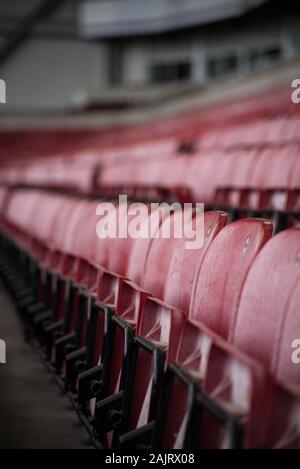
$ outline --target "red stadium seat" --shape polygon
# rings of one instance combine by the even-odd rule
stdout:
[[[192,160],[190,166],[187,181],[188,186],[192,192],[194,202],[202,203],[211,202],[213,199],[216,189],[219,185],[219,179],[222,172],[222,165],[225,164],[225,160],[220,152],[216,151],[208,154],[203,154],[195,155]]]
[[[286,372],[290,374],[291,362],[291,347],[288,354],[283,352],[292,345],[284,342],[284,333],[287,333],[287,337],[292,333],[292,329],[285,329],[286,321],[289,317],[289,328],[298,321],[298,314],[297,309],[293,309],[293,302],[289,310],[289,305],[293,297],[300,290],[296,288],[300,278],[299,252],[300,248],[300,230],[295,227],[280,233],[267,243],[258,256],[249,272],[241,297],[235,326],[231,331],[230,337],[236,347],[263,363],[267,369],[278,368],[277,360],[280,356],[280,367],[287,366]]]
[[[225,205],[230,205],[238,208],[245,207],[249,207],[253,209],[276,210],[285,210],[290,208],[295,205],[297,194],[291,192],[295,187],[295,181],[298,179],[294,172],[297,167],[299,148],[298,144],[290,144],[283,147],[270,147],[258,153],[257,154],[256,163],[251,165],[251,171],[246,171],[247,165],[245,168],[244,177],[239,171],[233,167],[229,168],[228,176],[232,178],[236,175],[236,180],[231,184],[226,182],[226,175],[220,183],[220,187],[217,189],[215,198],[217,203]],[[242,166],[240,171],[243,172]]]
[[[299,386],[293,386],[287,382],[284,386],[274,386],[272,394],[272,405],[269,417],[265,441],[263,446],[267,448],[280,449],[300,449],[300,395]]]
[[[142,317],[139,323],[138,334],[133,343],[133,350],[131,354],[131,363],[128,384],[124,390],[123,409],[123,420],[122,425],[117,433],[123,434],[132,431],[145,425],[155,418],[157,411],[159,390],[162,384],[164,368],[175,359],[182,331],[187,318],[184,313],[169,306],[160,301],[148,298],[143,309]]]
[[[11,295],[24,326],[26,337],[34,346],[57,382],[66,393],[96,447],[119,449],[180,450],[260,448],[300,449],[300,312],[300,167],[299,108],[290,102],[290,84],[280,88],[215,105],[162,117],[155,122],[123,125],[108,129],[0,129],[1,149],[0,206],[0,279]],[[178,210],[170,214],[169,203],[194,202],[185,213],[186,226],[182,227],[182,213]],[[143,208],[120,204],[119,194],[126,194],[130,202],[144,201]],[[202,224],[196,225],[196,202],[205,203]],[[196,228],[199,245],[189,250],[187,244],[196,240],[189,236]],[[145,235],[134,239],[128,225]],[[153,211],[152,202],[167,203]],[[183,236],[173,237],[184,229]]]
[[[200,268],[195,276],[189,313],[190,318],[204,323],[214,331],[227,339],[231,335],[235,325],[240,297],[249,270],[254,260],[272,233],[272,225],[268,221],[256,219],[244,219],[230,224],[219,233],[211,245]]]
[[[104,359],[102,376],[103,384],[103,391],[101,395],[102,398],[115,394],[118,390],[122,391],[124,384],[124,379],[122,373],[122,367],[126,371],[127,357],[127,351],[133,337],[137,324],[140,307],[148,294],[139,289],[137,285],[125,280],[124,277],[117,276],[109,272],[104,272],[101,282],[105,282],[105,295],[110,301],[109,305],[97,302],[95,306],[98,311],[103,312],[110,324],[109,343],[106,339],[104,346],[106,350],[101,352],[99,356],[100,361]],[[153,241],[151,237],[136,239],[133,244],[129,243],[131,247],[127,271],[126,270],[127,277],[132,279],[138,283],[140,283],[146,267],[148,252]],[[153,212],[142,221],[141,226],[141,232],[146,229],[152,226],[153,234],[157,231],[164,218],[168,216],[169,210],[162,209],[157,212]],[[104,343],[104,328],[103,330],[104,321],[98,323],[98,327],[95,333],[95,338],[90,354],[95,357],[95,351],[98,347],[99,343]],[[86,382],[79,376],[79,401],[89,400],[91,393],[86,390]],[[100,285],[99,297],[104,300]],[[80,387],[80,381],[84,383]],[[111,374],[110,370],[115,370]],[[115,307],[112,309],[108,307]]]
[[[191,295],[195,272],[200,267],[211,244],[220,230],[226,225],[227,215],[225,212],[204,212],[204,244],[202,248],[196,250],[192,249],[186,249],[186,238],[177,244],[172,256],[168,270],[168,273],[164,288],[163,296],[163,300],[169,304],[184,311],[189,311],[190,305]]]
[[[33,234],[30,230],[30,224],[34,218],[35,209],[38,205],[38,200],[34,193],[23,194],[21,191],[16,191],[11,197],[9,201],[5,215],[6,221],[11,225],[18,229],[27,239],[29,250],[32,240],[32,236]]]
[[[110,215],[111,221],[116,223],[116,230],[120,232],[124,231],[122,238],[116,233],[117,238],[109,238],[102,240],[96,239],[97,248],[93,249],[93,238],[96,238],[96,229],[89,225],[94,218],[96,211],[96,203],[90,204],[89,210],[85,212],[86,220],[84,224],[84,217],[81,218],[81,224],[85,234],[86,242],[81,235],[79,246],[85,246],[91,251],[86,253],[86,260],[92,251],[93,265],[85,261],[86,271],[90,271],[94,272],[92,281],[87,283],[84,279],[77,279],[79,289],[85,286],[85,291],[80,297],[80,307],[77,313],[81,315],[82,320],[77,325],[77,331],[76,336],[80,338],[80,341],[75,343],[76,348],[87,345],[86,358],[86,367],[90,368],[97,365],[102,356],[102,348],[103,348],[106,325],[110,315],[110,309],[116,308],[118,312],[118,305],[117,303],[118,293],[124,279],[122,274],[126,273],[128,261],[134,240],[129,236],[128,229],[135,214],[130,212],[126,205],[118,207],[111,207],[112,212]],[[85,334],[81,334],[85,325],[86,330]],[[114,270],[107,270],[103,265],[107,267]],[[71,362],[67,360],[69,367]],[[100,255],[101,263],[99,263],[99,257]],[[85,255],[82,251],[81,256]]]
[[[247,200],[245,204],[253,209],[268,208],[285,209],[287,205],[287,199],[288,191],[291,186],[293,169],[299,153],[299,149],[298,145],[291,145],[281,148],[270,148],[263,150],[259,157],[252,176],[249,181]]]
[[[223,155],[225,162],[225,166],[220,176],[218,183],[220,189],[216,191],[215,202],[226,205],[237,206],[241,205],[241,189],[244,189],[248,184],[252,177],[255,166],[257,162],[258,156],[257,150],[236,150]]]
[[[280,118],[266,119],[257,119],[253,122],[230,125],[224,126],[223,128],[208,132],[200,141],[201,148],[206,149],[224,148],[225,149],[233,148],[242,149],[248,147],[256,147],[269,144],[280,144],[294,138],[294,131],[287,138],[284,131],[288,119],[279,117]]]
[[[182,338],[175,362],[167,369],[161,401],[160,417],[157,421],[157,426],[153,446],[161,448],[224,448],[253,447],[265,440],[266,432],[266,424],[261,418],[263,410],[268,416],[268,407],[265,402],[265,395],[269,390],[269,380],[262,366],[236,350],[221,338],[203,325],[188,321],[184,329]]]
[[[0,215],[1,219],[3,217],[6,206],[5,202],[7,201],[8,195],[9,192],[7,187],[3,186],[0,186]]]
[[[178,210],[169,217],[165,218],[159,227],[158,237],[152,240],[148,250],[145,268],[139,284],[154,297],[162,299],[165,285],[167,281],[169,267],[172,256],[184,239],[184,231],[187,227],[184,219],[182,210]],[[204,242],[203,224],[199,218],[198,234],[200,238],[200,241]],[[193,216],[195,221],[195,216],[191,209],[188,214],[187,209],[184,215],[188,215],[191,221]],[[177,236],[182,236],[175,238],[177,232]],[[201,244],[200,249],[203,248]]]
[[[94,193],[94,182],[98,169],[97,161],[90,161],[89,165],[85,164],[84,160],[59,157],[54,157],[50,160],[36,162],[26,165],[21,174],[16,182],[20,182],[29,186],[34,186],[47,189],[58,189],[66,191],[74,191],[80,193]]]
[[[284,317],[282,317],[275,340],[276,342],[271,367],[272,372],[278,382],[283,384],[288,383],[296,386],[300,386],[300,373],[298,369],[297,362],[293,361],[292,353],[296,352],[295,347],[295,343],[298,344],[298,348],[300,348],[300,341],[299,319],[300,315],[299,310],[300,286],[300,277],[293,288],[286,308]]]
[[[180,336],[179,331],[174,328],[178,326],[175,319],[180,313],[172,307],[153,299],[147,299],[144,292],[125,281],[123,286],[122,297],[126,293],[129,286],[129,303],[135,305],[135,312],[139,306],[135,321],[139,318],[138,327],[138,334],[144,338],[141,344],[138,337],[134,340],[134,346],[137,350],[137,361],[134,365],[134,379],[139,381],[139,387],[133,385],[131,393],[126,386],[123,406],[127,409],[130,404],[130,409],[126,425],[124,424],[122,432],[134,429],[139,421],[139,426],[145,424],[155,413],[155,393],[156,385],[152,384],[152,379],[161,380],[164,367],[174,359]],[[163,286],[170,281],[168,277],[173,274],[169,266],[169,256],[179,249],[182,254],[185,247],[186,238],[176,240],[156,239],[152,242],[147,260],[146,275],[141,284],[152,293],[163,295]],[[204,236],[205,242],[204,247],[199,248],[195,251],[185,251],[193,253],[194,259],[200,264],[209,246],[219,230],[223,227],[226,221],[226,213],[213,213],[204,214]],[[181,226],[181,213],[176,213],[170,218],[175,227]],[[179,273],[184,274],[184,268],[188,266],[183,262],[179,263],[181,259],[177,258],[172,267],[181,269]],[[103,421],[103,412],[107,409],[105,400],[99,406],[98,421]],[[148,375],[142,372],[143,368],[139,360],[140,352],[144,362],[149,360]],[[185,283],[187,291],[182,294],[187,298],[191,291],[192,279]],[[172,277],[173,299],[175,299],[179,286],[174,284],[174,277]],[[150,401],[153,408],[149,415],[146,410]],[[168,324],[173,324],[174,319],[174,324],[169,331],[169,335],[163,336],[169,328]],[[169,219],[167,218],[160,227],[162,231]],[[157,265],[161,267],[159,276],[155,269]],[[156,258],[164,259],[163,262],[158,263]],[[191,256],[186,256],[185,261],[191,260]],[[152,370],[160,370],[154,375]],[[195,269],[191,268],[190,277]],[[134,289],[137,295],[132,295]],[[198,226],[199,233],[202,227]],[[139,350],[144,347],[144,352]],[[132,296],[136,298],[133,302]],[[191,266],[196,267],[192,262]],[[156,363],[159,358],[160,362]]]
[[[64,358],[64,354],[63,350],[72,346],[73,350],[77,349],[86,345],[90,312],[90,299],[81,294],[83,288],[94,291],[98,278],[98,268],[100,265],[90,260],[95,257],[95,252],[101,252],[101,260],[107,258],[107,254],[105,251],[105,243],[101,243],[96,232],[97,218],[96,213],[97,201],[82,201],[73,206],[73,212],[69,220],[69,234],[65,240],[63,266],[61,273],[66,279],[67,285],[63,290],[67,290],[68,294],[65,297],[64,320],[61,329],[62,335],[56,343],[56,364],[58,371],[63,367]]]
[[[290,116],[286,121],[283,131],[280,136],[283,139],[290,142],[298,142],[299,144],[300,126],[300,117],[297,115],[293,115],[295,116]]]

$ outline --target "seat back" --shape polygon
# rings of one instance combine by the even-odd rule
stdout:
[[[36,193],[35,196],[38,201],[35,210],[35,215],[32,219],[31,223],[31,227],[33,235],[37,243],[44,247],[44,253],[43,258],[39,257],[39,260],[48,266],[49,256],[51,251],[50,234],[55,227],[54,224],[57,214],[61,208],[62,204],[62,197],[45,193]]]
[[[289,117],[286,121],[286,123],[284,128],[283,137],[287,140],[285,141],[295,142],[299,143],[300,125],[300,118],[297,114]]]
[[[291,176],[291,188],[294,189],[299,189],[300,187],[300,158],[296,158]],[[296,148],[298,152],[298,156],[300,151],[300,146],[299,144]]]
[[[254,209],[265,208],[266,206],[273,208],[285,208],[286,200],[287,196],[281,192],[286,191],[291,188],[293,171],[298,157],[299,151],[298,145],[289,145],[282,147],[270,147],[261,151],[256,164],[251,178],[249,179],[247,199],[246,205]],[[267,191],[267,195],[263,193]]]
[[[116,236],[107,243],[107,264],[106,262],[107,269],[120,275],[126,275],[131,254],[135,241],[131,234],[131,224],[136,222],[136,218],[139,213],[135,208],[134,204],[124,204],[120,204],[116,209],[116,227],[117,231]],[[143,219],[148,217],[148,206],[147,208],[147,213],[141,215]]]
[[[201,203],[211,202],[213,200],[216,188],[219,186],[219,180],[222,173],[222,168],[225,162],[220,151],[216,151],[203,154],[203,153],[196,154],[193,158],[189,167],[189,173],[187,179],[187,184],[192,193],[194,201]]]
[[[277,365],[280,369],[283,363],[287,365],[292,353],[291,343],[284,343],[283,338],[292,337],[292,327],[299,316],[296,308],[296,312],[292,300],[297,297],[299,290],[297,286],[300,276],[300,228],[291,228],[278,234],[268,242],[257,257],[248,275],[240,300],[235,328],[232,329],[230,337],[236,347],[263,363],[267,369],[271,370],[273,357],[280,358],[280,364]],[[291,373],[289,364],[287,370],[287,375]],[[289,347],[288,357],[286,354]]]
[[[32,223],[35,217],[36,210],[39,205],[38,194],[36,191],[30,191],[18,190],[13,193],[9,199],[6,211],[5,217],[7,222],[13,227],[17,229],[24,242],[26,242],[29,249],[31,249],[31,245],[34,234],[32,230]]]
[[[186,243],[187,238],[183,237],[176,245],[171,258],[165,283],[163,294],[163,300],[169,304],[184,311],[189,311],[192,288],[195,272],[201,265],[210,245],[220,230],[225,226],[227,219],[227,214],[223,212],[212,211],[204,213],[204,227],[203,231],[204,237],[204,245],[196,249],[187,249]],[[190,222],[193,224],[193,220]]]
[[[257,150],[249,149],[247,150],[233,150],[224,155],[223,157],[226,161],[224,170],[220,176],[218,183],[218,188],[216,189],[215,202],[227,205],[238,206],[242,204],[241,195],[241,190],[248,186],[249,180],[251,180],[254,169],[257,162],[258,156]]]
[[[9,190],[8,188],[4,186],[0,186],[0,218],[2,219],[3,216],[5,211],[7,198],[9,194]]]
[[[130,280],[135,282],[139,285],[142,285],[143,279],[146,269],[147,262],[151,246],[160,227],[165,218],[169,216],[169,210],[165,207],[160,208],[156,209],[158,210],[151,211],[150,216],[145,218],[141,225],[141,232],[146,233],[146,236],[142,238],[136,239],[132,248],[127,271],[127,276]],[[148,231],[150,226],[153,236],[149,237]]]
[[[74,273],[74,280],[81,282],[88,286],[95,284],[96,278],[94,274],[94,280],[88,278],[89,276],[89,270],[94,270],[92,263],[95,252],[100,249],[101,240],[97,237],[96,228],[97,223],[96,208],[99,202],[95,201],[90,201],[82,200],[77,202],[69,221],[66,236],[66,240],[65,249],[67,254],[75,259],[76,266]],[[104,242],[103,244],[103,252],[104,250]]]
[[[186,179],[190,169],[191,158],[187,156],[176,156],[176,157],[160,160],[148,162],[147,167],[144,163],[144,178],[146,183],[154,185],[160,185],[164,187],[173,187],[182,185]]]
[[[69,250],[69,239],[71,235],[72,220],[76,215],[76,211],[80,209],[80,206],[77,200],[71,197],[66,196],[61,199],[61,205],[54,218],[53,227],[49,235],[49,242],[52,252],[50,263],[51,268],[67,276],[72,271],[75,261],[75,256],[72,256]]]
[[[300,387],[300,367],[299,362],[300,358],[300,310],[299,306],[300,296],[300,277],[299,277],[291,292],[290,298],[286,308],[284,316],[282,317],[275,338],[274,336],[275,345],[271,367],[272,372],[278,382],[283,384],[288,383]]]
[[[167,280],[171,260],[173,253],[177,251],[179,245],[186,241],[185,236],[186,230],[191,227],[193,222],[196,223],[197,217],[197,228],[200,245],[200,250],[203,246],[204,238],[203,213],[196,216],[192,209],[184,211],[180,209],[171,214],[170,216],[165,218],[159,227],[158,233],[158,237],[152,240],[146,261],[145,267],[141,281],[141,286],[152,295],[157,298],[163,299],[164,290]]]
[[[189,315],[191,319],[200,320],[217,333],[226,338],[230,337],[235,325],[240,297],[249,270],[258,253],[272,234],[272,226],[270,222],[262,219],[242,219],[228,225],[219,233],[211,245],[200,268],[195,276],[191,300]]]
[[[246,150],[233,150],[229,151],[222,156],[224,159],[224,170],[220,177],[219,184],[225,187],[229,187],[242,188],[246,186],[249,180],[252,176],[255,169],[256,163],[257,165],[258,154],[257,150],[248,149]]]
[[[299,154],[299,149],[298,145],[285,145],[284,147],[274,148],[270,147],[261,151],[250,182],[250,186],[262,189],[283,188],[289,188],[290,186],[292,176],[293,168]]]

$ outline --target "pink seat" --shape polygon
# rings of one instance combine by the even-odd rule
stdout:
[[[76,208],[78,208],[78,203],[75,198],[65,197],[61,200],[61,205],[55,216],[52,229],[49,235],[49,244],[52,251],[52,255],[50,261],[50,267],[56,271],[64,275],[68,275],[72,270],[74,262],[74,259],[66,257],[71,254],[68,247],[68,239],[71,233],[70,228],[72,225],[72,219],[76,214]]]
[[[44,254],[43,258],[39,257],[39,261],[47,265],[49,259],[49,255],[51,248],[50,234],[55,228],[55,219],[60,209],[61,211],[62,203],[63,203],[61,197],[44,193],[35,193],[34,196],[37,200],[37,204],[35,209],[34,216],[31,221],[31,226],[32,234],[36,242],[41,244],[44,248]]]
[[[128,265],[127,274],[128,279],[133,280],[137,285],[142,285],[144,275],[151,246],[154,240],[154,236],[147,235],[145,238],[140,238],[135,240],[131,253]],[[165,218],[169,216],[169,210],[164,208],[160,209],[162,210],[156,211],[152,211],[149,218],[148,216],[142,224],[141,228],[141,232],[145,232],[145,229],[147,234],[149,228],[153,227],[153,234],[157,233],[161,224]]]
[[[257,162],[258,156],[257,150],[235,150],[223,155],[224,160],[224,168],[219,178],[218,187],[216,190],[215,202],[234,206],[238,206],[242,204],[241,195],[241,190],[248,186],[250,180],[251,180],[255,166]]]
[[[264,400],[265,393],[269,390],[269,380],[262,366],[240,352],[203,325],[189,320],[185,325],[175,361],[167,370],[164,392],[164,399],[161,406],[162,418],[158,423],[157,430],[159,437],[158,447],[165,448],[224,448],[240,444],[244,447],[252,447],[258,445],[265,440],[267,422],[261,420],[262,412],[268,415],[268,408]],[[238,429],[233,426],[234,420],[237,425],[244,423],[243,434],[239,434]],[[222,420],[226,412],[231,422],[230,427],[228,422]],[[233,438],[229,438],[229,427],[233,433],[237,432]],[[239,441],[234,441],[237,436]]]
[[[294,384],[300,388],[300,373],[299,364],[292,360],[292,353],[296,354],[296,348],[300,349],[300,313],[299,309],[300,293],[300,278],[299,276],[297,283],[292,290],[290,298],[285,311],[285,315],[282,317],[280,326],[275,337],[275,345],[271,367],[272,373],[279,382]],[[298,351],[298,358],[300,354]]]
[[[11,194],[5,213],[6,222],[19,231],[19,235],[23,236],[22,237],[22,242],[26,245],[28,249],[34,249],[32,244],[34,235],[32,228],[32,224],[35,217],[35,213],[39,203],[38,197],[38,193],[34,191],[16,191]]]
[[[283,387],[279,385],[273,387],[271,401],[272,403],[271,412],[267,421],[267,431],[264,446],[268,448],[279,449],[300,449],[300,393],[299,386],[294,386],[289,383],[285,383]]]
[[[56,189],[61,189],[83,193],[92,193],[94,189],[94,181],[98,168],[96,161],[90,161],[89,165],[85,165],[84,160],[79,160],[68,158],[58,157],[54,157],[48,160],[28,163],[23,172],[22,182],[29,186],[33,186]]]
[[[180,341],[182,330],[187,319],[186,315],[180,311],[167,305],[158,299],[148,298],[145,304],[142,315],[140,319],[137,333],[142,337],[142,343],[139,342],[139,337],[136,338],[133,346],[135,350],[134,355],[134,365],[130,385],[130,391],[128,394],[126,389],[126,408],[129,408],[124,430],[127,432],[146,424],[152,418],[154,409],[157,405],[157,393],[161,385],[162,376],[164,367],[174,361]]]
[[[158,237],[152,240],[147,256],[145,268],[139,285],[155,297],[162,299],[165,285],[166,284],[168,275],[170,262],[173,254],[184,240],[175,237],[176,232],[184,235],[184,228],[183,212],[179,210],[164,219],[159,228]],[[202,222],[199,231],[203,230],[203,226]],[[202,242],[204,239],[203,232],[202,234]],[[192,217],[192,211],[190,211],[190,217]],[[167,233],[169,235],[165,237]]]
[[[188,312],[190,307],[191,294],[195,271],[199,269],[211,244],[220,230],[226,225],[227,218],[227,214],[224,212],[204,212],[204,227],[203,231],[204,237],[204,245],[200,248],[196,249],[186,249],[186,238],[184,238],[177,243],[171,258],[166,279],[164,281],[165,285],[163,295],[163,300],[167,303],[175,307]],[[158,261],[158,266],[162,265]]]
[[[222,168],[225,163],[225,159],[220,151],[219,151],[198,154],[194,156],[189,166],[189,171],[186,183],[192,192],[193,198],[196,202],[202,203],[210,202],[213,200],[216,188],[219,186],[219,182],[222,172]]]
[[[271,147],[262,151],[259,157],[250,181],[250,185],[259,188],[271,189],[274,188],[289,188],[291,183],[292,178],[293,168],[299,156],[299,149],[298,145],[289,145],[281,148],[273,148]]]
[[[130,204],[128,207],[120,205],[116,208],[117,236],[109,241],[107,244],[107,258],[106,265],[107,269],[120,275],[126,275],[131,254],[133,248],[136,240],[131,236],[130,231],[131,223],[134,223],[137,214],[134,209],[131,209]],[[101,250],[101,244],[99,246]]]
[[[291,187],[294,168],[299,155],[299,147],[296,145],[290,145],[280,148],[274,148],[270,147],[262,151],[259,156],[252,175],[249,179],[247,200],[246,205],[254,209],[261,208],[268,206],[281,209],[286,207],[288,191]],[[267,198],[272,200],[265,200],[264,191],[271,191]]]
[[[254,260],[266,242],[272,236],[272,226],[269,221],[257,219],[243,219],[230,224],[219,233],[211,245],[200,268],[195,276],[190,307],[189,318],[201,321],[218,334],[226,338],[230,337],[234,329],[237,316],[238,305],[248,272]]]
[[[299,260],[300,244],[300,228],[291,228],[280,233],[267,243],[258,256],[249,272],[240,300],[235,328],[231,330],[231,339],[236,347],[263,363],[267,369],[272,370],[276,374],[284,372],[288,378],[298,379],[298,374],[291,361],[291,355],[292,351],[291,344],[284,341],[292,339],[293,331],[292,327],[296,328],[299,321],[299,314],[295,303],[299,294],[298,284],[300,277],[300,264]]]
[[[2,215],[3,216],[6,204],[5,203],[7,199],[9,192],[8,188],[4,186],[0,186],[0,216],[2,219]]]
[[[293,169],[291,173],[291,178],[290,185],[291,189],[300,189],[300,158],[297,158],[295,162],[294,163]],[[299,144],[298,148],[299,154],[300,152],[300,146]]]
[[[287,141],[294,142],[298,142],[299,144],[300,126],[300,117],[297,115],[293,115],[295,116],[290,116],[286,121],[283,134],[282,137]]]

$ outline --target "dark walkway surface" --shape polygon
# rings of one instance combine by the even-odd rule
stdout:
[[[6,340],[7,355],[5,364],[0,364],[0,448],[70,448],[76,449],[89,448],[87,434],[81,425],[67,397],[62,394],[55,382],[32,347],[24,341],[21,323],[16,314],[10,299],[0,284],[0,339]]]

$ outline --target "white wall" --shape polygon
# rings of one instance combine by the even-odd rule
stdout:
[[[106,56],[104,47],[96,43],[85,43],[74,40],[58,40],[34,39],[25,43],[4,65],[0,72],[0,77],[6,81],[7,93],[7,104],[0,108],[1,113],[14,109],[60,108],[69,105],[81,96],[98,89],[105,84],[106,76]]]

